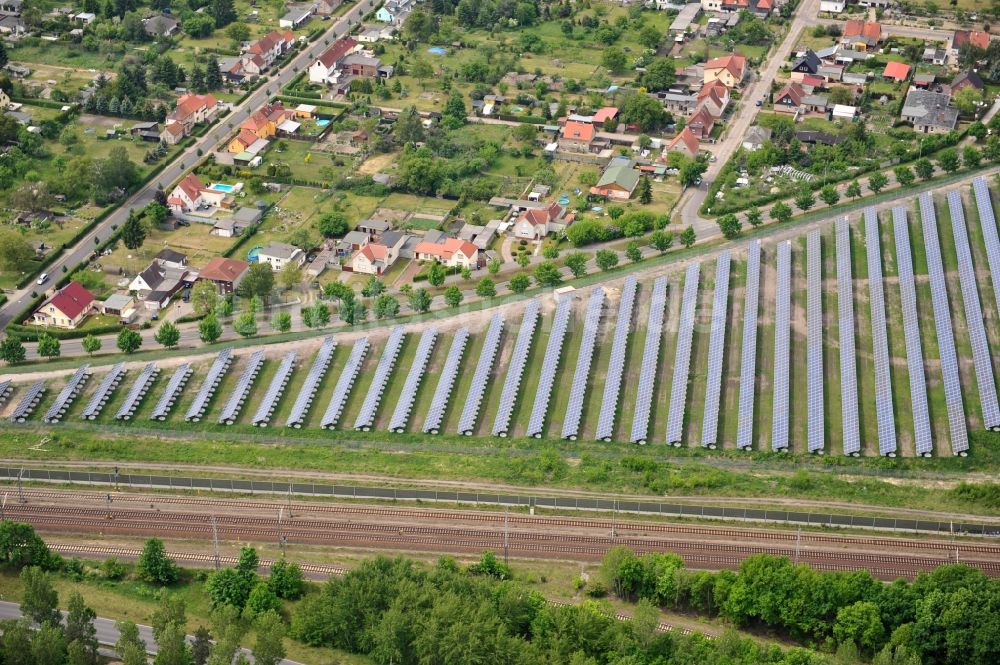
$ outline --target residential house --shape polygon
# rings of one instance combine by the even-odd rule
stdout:
[[[474,269],[478,267],[479,249],[472,242],[455,238],[449,238],[439,243],[421,242],[416,245],[414,249],[415,258],[419,261],[432,261],[436,260],[448,267]]]
[[[178,98],[175,109],[166,116],[166,126],[179,125],[183,130],[183,136],[189,135],[195,124],[208,122],[216,113],[220,107],[218,100],[211,94],[200,95],[196,94],[186,94]]]
[[[951,98],[948,94],[916,89],[911,89],[906,97],[901,113],[902,119],[912,123],[916,131],[920,133],[943,133],[953,130],[957,125],[959,113],[957,108],[951,104]]]
[[[953,35],[950,47],[950,52],[953,57],[957,57],[963,45],[968,44],[979,49],[984,50],[989,47],[990,37],[989,32],[962,30],[956,30]]]
[[[343,1],[344,0],[319,0],[315,5],[315,9],[316,13],[322,16],[330,16],[339,8]]]
[[[230,141],[227,146],[227,151],[231,153],[239,153],[244,151],[258,140],[258,136],[254,132],[247,128],[241,128],[239,134]]]
[[[721,81],[716,80],[703,86],[697,97],[699,105],[707,108],[714,117],[719,118],[723,115],[730,101],[730,90]]]
[[[828,105],[827,96],[811,94],[809,95],[803,95],[801,102],[801,110],[805,113],[827,113]]]
[[[143,24],[146,34],[155,37],[164,37],[176,35],[180,30],[179,22],[176,18],[164,14],[160,14],[144,20]]]
[[[176,293],[187,286],[193,278],[186,266],[175,261],[161,261],[155,258],[148,267],[136,276],[129,284],[129,291],[135,293],[144,303],[147,309],[155,311],[165,308]]]
[[[391,229],[390,223],[384,219],[370,218],[359,222],[356,226],[356,230],[367,235],[372,240],[378,238],[383,234]]]
[[[7,109],[11,102],[10,98],[4,90],[0,89],[0,111]]]
[[[300,266],[305,262],[305,254],[302,249],[286,243],[276,242],[270,242],[258,251],[258,262],[269,264],[274,272],[282,270],[285,266],[290,264]]]
[[[628,200],[631,196],[639,182],[640,174],[636,169],[636,161],[623,157],[618,157],[611,160],[594,187],[590,188],[590,193],[599,196],[614,200]],[[694,130],[686,128],[690,132],[698,136]]]
[[[867,52],[875,49],[882,39],[882,28],[880,23],[853,19],[846,22],[840,44],[846,48],[863,52]]]
[[[619,109],[615,107],[603,107],[598,109],[594,112],[592,121],[595,125],[599,125],[603,126],[605,122],[616,119],[619,113]]]
[[[183,125],[175,122],[164,126],[164,130],[160,136],[160,140],[161,140],[168,145],[175,145],[183,140],[186,134]]]
[[[94,309],[95,296],[78,282],[72,281],[65,286],[58,290],[33,313],[33,323],[37,325],[50,326],[68,329],[76,329]]]
[[[374,43],[385,40],[389,40],[394,37],[396,30],[394,26],[383,26],[368,24],[362,26],[361,30],[355,35],[355,39],[359,42],[366,43]]]
[[[270,67],[274,61],[290,49],[294,43],[294,35],[289,31],[271,31],[249,46],[244,56],[244,62],[253,56],[259,56],[263,63],[263,69]]]
[[[235,292],[250,266],[244,261],[229,258],[215,257],[208,262],[199,272],[198,281],[209,281],[215,284],[220,295],[226,295]]]
[[[412,0],[387,0],[376,13],[376,20],[383,23],[387,23],[395,25],[401,25],[412,9]]]
[[[336,41],[313,62],[309,69],[309,79],[311,83],[322,83],[329,84],[336,83],[338,78],[338,66],[344,57],[360,47],[358,43],[349,36]]]
[[[677,135],[666,147],[666,152],[677,152],[685,155],[693,159],[698,155],[700,149],[698,140],[688,127],[684,127]]]
[[[305,104],[299,104],[295,109],[295,118],[311,119],[315,117],[317,108],[315,105]]]
[[[922,60],[927,63],[937,65],[945,65],[947,58],[947,52],[945,49],[932,47],[926,47],[923,52],[922,56]]]
[[[817,74],[818,71],[822,64],[821,60],[812,49],[808,49],[798,56],[792,64],[791,68],[792,76],[792,80],[801,80],[801,75],[806,74]],[[794,76],[799,73],[798,77]]]
[[[371,56],[358,52],[353,52],[344,57],[341,63],[341,69],[348,75],[355,77],[374,77],[379,76],[380,70],[382,63],[377,57]]]
[[[187,255],[168,248],[165,248],[157,253],[153,259],[164,266],[179,269],[187,267]]]
[[[823,13],[840,14],[844,12],[846,5],[846,0],[821,0],[819,11]]]
[[[221,207],[225,198],[225,193],[206,187],[194,173],[188,173],[173,189],[167,199],[168,206],[174,213],[180,213],[191,210],[196,210],[211,207]]]
[[[351,263],[351,270],[359,273],[373,275],[381,275],[390,268],[400,256],[401,249],[412,236],[396,232],[386,232],[379,243],[369,243],[362,246],[352,258]]]
[[[752,152],[761,148],[764,144],[771,139],[772,133],[772,129],[758,125],[750,126],[741,146],[747,151]]]
[[[14,14],[18,14],[21,12],[23,5],[23,0],[0,0],[0,12],[5,12]]]
[[[552,224],[561,218],[565,210],[556,202],[546,207],[530,208],[522,211],[513,225],[512,232],[515,238],[530,240],[540,240],[552,231]]]
[[[347,233],[337,244],[337,251],[338,255],[348,255],[360,249],[371,242],[370,236],[363,232],[354,230]]]
[[[703,71],[703,82],[708,83],[718,80],[730,88],[738,87],[746,76],[747,70],[747,62],[744,56],[737,54],[732,54],[713,59],[705,63]]]
[[[844,66],[838,65],[821,65],[817,71],[817,76],[822,78],[827,82],[836,82],[840,81],[843,75]]]
[[[263,210],[253,207],[240,207],[231,216],[216,216],[211,234],[221,237],[239,237],[249,228],[259,222],[263,214]]]
[[[665,109],[673,114],[677,114],[685,116],[694,111],[698,103],[698,97],[695,95],[671,92],[661,92],[655,94],[655,97],[661,101]]]
[[[129,133],[134,136],[138,136],[143,140],[153,142],[159,142],[161,133],[157,122],[138,122],[129,129]],[[1,103],[3,98],[0,98]]]
[[[279,28],[296,29],[300,28],[304,25],[311,19],[313,12],[313,7],[300,7],[290,9],[286,14],[279,19]]]
[[[796,81],[787,85],[783,88],[774,96],[773,107],[776,112],[797,113],[800,109],[802,99],[805,95],[802,85]]]
[[[596,135],[596,130],[593,124],[572,120],[568,120],[562,128],[561,136],[558,142],[559,149],[563,151],[585,153],[590,152],[592,144]]]
[[[978,73],[973,70],[969,69],[960,72],[954,77],[950,85],[951,93],[953,94],[965,88],[970,87],[980,91],[985,89],[984,83]]]
[[[884,79],[899,82],[903,82],[908,78],[910,71],[910,65],[901,62],[891,61],[886,64],[882,75]]]
[[[94,13],[86,12],[81,12],[71,17],[72,21],[79,24],[88,25],[92,23],[96,20],[96,16]]]
[[[23,20],[20,16],[11,14],[0,14],[0,34],[11,35],[21,35],[27,32],[27,28]]]
[[[121,323],[124,324],[131,322],[135,315],[136,303],[134,298],[128,294],[117,293],[108,297],[100,306],[100,312],[105,315],[114,316],[118,317]]]
[[[276,135],[279,126],[287,120],[295,118],[295,111],[284,107],[280,101],[277,101],[262,107],[240,125],[240,134],[243,138],[237,137],[240,144],[245,140],[249,140],[249,134],[243,134],[244,130],[251,133],[259,139],[268,139]]]
[[[715,124],[716,119],[706,106],[702,106],[688,119],[687,126],[698,139],[703,141],[709,139]]]

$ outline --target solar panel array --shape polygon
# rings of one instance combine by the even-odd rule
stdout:
[[[743,332],[741,358],[740,385],[736,444],[739,449],[748,450],[752,447],[753,421],[756,372],[756,354],[761,246],[759,241],[753,241],[748,245],[747,272],[743,316]]]
[[[535,397],[526,432],[528,436],[538,438],[542,437],[552,389],[559,366],[565,335],[567,329],[572,308],[572,296],[566,296],[560,297],[547,344]]]
[[[177,368],[169,380],[166,388],[164,392],[160,397],[149,419],[154,420],[164,421],[167,417],[179,397],[181,392],[192,374],[192,369],[190,364],[185,363]]]
[[[233,425],[238,418],[244,404],[263,365],[264,359],[264,354],[262,350],[253,353],[250,357],[246,366],[238,379],[237,384],[221,412],[218,420],[219,424]],[[207,406],[208,399],[204,402]]]
[[[29,418],[41,399],[45,392],[45,381],[38,381],[30,386],[13,410],[10,417],[11,422],[23,423]]]
[[[671,395],[668,410],[666,440],[668,444],[679,446],[682,440],[687,386],[689,375],[695,313],[700,275],[700,264],[695,263],[689,266],[686,271],[675,356]]]
[[[667,277],[661,276],[654,281],[647,323],[647,330],[638,385],[638,389],[629,442],[643,444],[647,441],[652,400],[655,387],[656,372],[658,368],[658,359],[662,338],[667,295]]]
[[[338,423],[344,407],[368,350],[369,343],[367,338],[360,338],[355,343],[335,386],[326,410],[321,421],[321,427],[332,430]]]
[[[848,218],[844,217],[836,222],[837,281],[838,287],[839,359],[840,367],[843,453],[847,455],[859,456],[861,447],[860,438],[859,405],[857,389],[857,369],[854,325],[853,287],[850,230]]]
[[[269,423],[271,418],[294,370],[294,366],[297,355],[295,351],[290,351],[284,356],[263,397],[252,420],[253,426],[266,427]]]
[[[89,365],[85,364],[79,368],[71,377],[68,382],[62,389],[51,406],[49,408],[43,418],[44,422],[50,424],[59,422],[63,416],[78,396],[89,377]]]
[[[318,388],[329,367],[336,344],[334,338],[330,336],[325,338],[318,352],[298,394],[285,425],[300,429],[304,424]]]
[[[373,379],[354,424],[354,429],[368,431],[373,427],[376,414],[383,393],[388,383],[405,338],[405,330],[403,326],[397,326],[392,329],[376,368]]]
[[[773,387],[772,451],[787,451],[789,432],[789,361],[790,333],[790,313],[791,245],[788,240],[777,245],[777,271],[775,313],[775,345]]]
[[[479,412],[489,377],[492,371],[503,332],[504,320],[501,313],[496,313],[492,318],[477,364],[466,400],[459,421],[458,432],[467,435],[471,435],[475,429]]]
[[[0,405],[4,404],[9,397],[13,391],[13,382],[10,380],[0,381]]]
[[[575,440],[578,436],[588,382],[602,311],[605,295],[603,288],[595,287],[591,293],[584,319],[583,336],[572,381],[566,414],[563,421],[562,438]]]
[[[622,379],[626,358],[628,339],[631,327],[632,312],[638,280],[631,274],[624,282],[615,325],[615,333],[613,341],[595,437],[596,440],[611,441],[613,436]]]
[[[454,334],[449,352],[443,367],[422,429],[424,433],[436,434],[440,431],[449,400],[459,371],[469,335],[468,329],[463,327]]]
[[[957,256],[961,289],[963,296],[964,307],[979,392],[984,427],[1000,432],[1000,412],[990,351],[985,329],[982,311],[960,193],[952,190],[947,195]]]
[[[825,438],[824,400],[823,350],[822,275],[821,244],[820,231],[816,229],[807,234],[807,432],[807,446],[810,453],[823,453]]]
[[[507,436],[514,407],[536,327],[539,314],[539,303],[537,299],[532,299],[525,307],[522,322],[508,368],[492,433],[502,437]]]
[[[148,392],[153,382],[160,372],[159,368],[153,363],[148,363],[142,370],[130,388],[123,402],[120,406],[116,413],[115,418],[121,420],[130,420],[134,415],[142,400]]]
[[[973,188],[978,210],[991,276],[991,280],[997,305],[1000,309],[1000,239],[998,235],[997,225],[989,190],[985,178],[979,177],[973,181]]]
[[[875,380],[875,405],[880,454],[884,456],[895,456],[897,447],[888,347],[881,261],[879,221],[874,208],[870,207],[864,210],[869,291],[870,300]]]
[[[924,245],[927,261],[936,334],[939,353],[952,449],[955,454],[965,454],[969,446],[956,350],[937,227],[936,213],[932,197],[929,193],[922,193],[919,198]]]
[[[232,349],[228,348],[221,351],[217,356],[186,414],[186,420],[190,422],[198,422],[204,415],[217,387],[232,363]]]
[[[122,380],[126,374],[125,363],[118,363],[111,368],[103,378],[97,389],[92,395],[84,409],[81,416],[84,419],[93,420],[97,418],[110,398],[112,393]]]
[[[911,405],[914,428],[915,451],[919,455],[930,456],[933,445],[927,397],[925,374],[916,297],[912,258],[908,228],[907,215],[905,208],[897,206],[892,209],[896,252],[896,257],[910,388]]]
[[[726,330],[731,256],[729,252],[724,252],[717,259],[714,295],[713,299],[705,399],[701,446],[713,449],[717,446],[718,424]]]
[[[413,362],[410,369],[390,420],[389,429],[398,433],[404,433],[419,388],[436,341],[437,333],[436,328],[427,328],[421,335]]]

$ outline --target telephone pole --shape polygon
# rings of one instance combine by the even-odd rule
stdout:
[[[215,569],[218,570],[221,568],[220,560],[218,539],[216,519],[214,515],[212,515],[213,548],[214,552]]]
[[[509,511],[505,511],[504,530],[504,559],[505,565],[509,565],[509,521],[508,517],[509,515]]]

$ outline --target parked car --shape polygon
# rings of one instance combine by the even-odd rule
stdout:
[[[37,285],[41,285],[45,283],[48,279],[49,277],[48,273],[42,273],[38,278],[36,282]]]

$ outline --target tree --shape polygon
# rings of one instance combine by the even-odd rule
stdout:
[[[191,645],[191,652],[194,665],[205,665],[209,657],[212,648],[210,631],[203,626],[199,626],[194,633],[194,639]]]
[[[283,644],[283,640],[286,632],[284,622],[276,610],[273,609],[262,613],[258,616],[254,624],[256,635],[256,639],[253,650],[254,660],[257,665],[276,665],[285,658],[286,653]]]
[[[812,191],[807,188],[803,188],[793,199],[794,204],[802,211],[806,211],[813,207],[815,200]]]
[[[733,213],[728,213],[718,218],[717,223],[724,237],[731,240],[740,236],[742,230],[742,226],[737,216]]]
[[[652,202],[652,189],[648,176],[642,176],[638,186],[638,196],[640,203],[647,205]]]
[[[26,566],[37,566],[43,569],[52,567],[55,561],[45,542],[37,535],[33,527],[28,524],[5,520],[0,523],[0,563],[11,568],[17,569]]]
[[[525,268],[530,264],[531,258],[530,254],[526,251],[517,254],[516,261],[520,267]]]
[[[696,241],[696,234],[692,226],[687,226],[680,235],[679,240],[684,247],[690,249]]]
[[[968,116],[974,115],[983,102],[983,96],[982,92],[970,86],[966,86],[953,94],[952,99],[955,106],[963,115]]]
[[[853,199],[857,199],[861,197],[861,185],[857,180],[853,180],[847,187],[845,191],[845,195]]]
[[[425,138],[425,133],[421,118],[415,107],[411,105],[402,111],[393,128],[393,131],[398,141],[403,145],[423,142]]]
[[[562,281],[562,277],[558,267],[551,261],[543,261],[536,266],[533,273],[536,281],[540,286],[549,287],[554,287],[559,285]]]
[[[141,639],[137,625],[130,621],[120,621],[115,624],[119,632],[119,638],[113,647],[124,665],[147,665],[146,643]]]
[[[516,126],[512,131],[512,136],[517,140],[529,144],[533,142],[537,136],[537,129],[535,125],[528,123],[523,123]]]
[[[558,247],[554,244],[546,244],[542,250],[542,256],[547,259],[556,259],[559,255],[559,251]]]
[[[963,150],[962,155],[962,163],[965,168],[970,169],[976,168],[980,165],[983,156],[980,150],[971,145],[966,145]]]
[[[454,308],[460,305],[464,297],[462,290],[457,286],[453,285],[446,288],[443,295],[448,306]]]
[[[9,228],[0,228],[0,270],[15,272],[23,270],[29,261],[35,257],[35,250],[25,237],[21,233]]]
[[[259,262],[250,265],[243,279],[237,288],[237,294],[242,298],[251,298],[255,295],[265,299],[270,295],[274,287],[274,274],[272,269],[268,263],[263,263]]]
[[[4,360],[9,365],[13,365],[18,364],[24,361],[26,357],[26,351],[20,339],[12,336],[7,336],[4,340],[0,341],[0,359]]]
[[[655,230],[650,235],[650,246],[661,253],[665,253],[673,246],[674,235],[672,232],[668,232],[661,230]]]
[[[839,643],[852,642],[870,653],[881,647],[885,639],[885,630],[880,615],[879,607],[874,602],[858,601],[853,604],[839,608],[833,628],[834,637]]]
[[[142,341],[141,335],[137,332],[129,329],[122,329],[117,336],[117,346],[122,353],[130,354],[135,352],[141,347]]]
[[[879,171],[874,173],[869,177],[868,186],[869,190],[877,194],[888,184],[888,177],[883,173]]]
[[[372,309],[375,317],[380,320],[395,317],[399,314],[400,306],[398,300],[393,296],[386,294],[381,294],[375,297]]]
[[[121,237],[124,245],[131,250],[136,250],[142,246],[146,237],[146,229],[140,216],[136,214],[135,209],[129,211],[128,218],[121,228]]]
[[[835,205],[840,200],[840,195],[833,184],[826,184],[820,191],[820,199],[829,206]]]
[[[258,581],[249,594],[244,611],[244,615],[250,618],[256,617],[266,612],[272,611],[275,612],[280,611],[282,605],[280,600],[265,581]]]
[[[386,287],[376,276],[370,276],[362,288],[361,293],[364,297],[375,297],[383,293]]]
[[[489,273],[494,275],[498,273],[501,267],[501,263],[499,259],[493,258],[487,265],[487,269]]]
[[[625,253],[630,262],[636,263],[642,260],[642,253],[638,241],[632,241],[627,245]]]
[[[988,131],[987,127],[980,121],[976,121],[969,126],[966,133],[980,141],[987,137]]]
[[[646,70],[642,77],[642,84],[651,92],[657,92],[667,90],[673,86],[676,82],[675,64],[671,58],[660,57],[654,59],[647,65]]]
[[[913,183],[915,179],[913,171],[909,166],[901,165],[894,168],[894,174],[897,181],[901,186],[907,186]]]
[[[683,187],[695,186],[698,182],[703,173],[707,170],[707,165],[704,161],[696,159],[692,160],[688,159],[681,164],[679,171],[678,178]]]
[[[761,210],[755,206],[747,210],[746,215],[746,221],[751,227],[756,228],[762,224],[763,220],[763,216]]]
[[[957,149],[953,148],[946,148],[938,153],[937,158],[938,165],[945,171],[949,173],[953,173],[959,169],[960,165]]]
[[[40,624],[50,623],[57,626],[61,623],[61,614],[58,609],[58,595],[52,585],[49,576],[38,566],[28,566],[21,571],[20,578],[22,592],[21,609],[25,616]]]
[[[220,65],[216,54],[209,54],[206,65],[205,80],[206,87],[210,90],[218,90],[223,88],[224,82],[221,73]]]
[[[609,271],[617,267],[619,260],[617,252],[610,250],[598,250],[595,255],[595,262],[602,271]]]
[[[125,146],[117,146],[110,149],[108,158],[94,161],[91,176],[91,181],[95,200],[99,203],[103,203],[114,200],[118,200],[138,182],[139,176],[138,168],[135,163],[131,161]]]
[[[462,94],[460,90],[456,88],[451,91],[442,113],[442,124],[448,129],[458,129],[466,124],[467,112]]]
[[[290,563],[282,559],[274,562],[271,566],[271,574],[268,581],[272,591],[280,598],[288,600],[294,600],[299,598],[305,590],[304,577],[300,566],[295,562]]]
[[[332,212],[326,214],[321,217],[318,223],[318,227],[321,234],[326,238],[343,237],[350,229],[349,224],[345,215],[340,212]]]
[[[291,328],[292,320],[290,312],[280,312],[273,317],[272,322],[272,327],[276,330],[282,333],[288,332]]]
[[[211,344],[218,340],[222,333],[222,327],[214,313],[210,313],[198,323],[199,336],[201,341],[207,344]]]
[[[302,283],[303,277],[303,273],[301,267],[294,262],[288,262],[278,273],[278,282],[282,289],[288,290]]]
[[[622,105],[620,115],[621,121],[627,124],[636,124],[642,132],[649,133],[660,129],[669,123],[671,116],[664,109],[661,103],[655,98],[640,94],[631,94]]]
[[[428,283],[435,287],[439,287],[443,285],[447,274],[445,267],[439,261],[434,261],[428,266],[427,279]]]
[[[770,212],[771,218],[781,223],[788,222],[792,216],[792,208],[785,203],[779,201],[772,206]]]
[[[218,295],[217,286],[212,282],[208,280],[198,280],[191,289],[190,300],[194,311],[197,316],[205,316],[214,311],[218,302]]]
[[[918,177],[924,180],[928,180],[934,176],[934,168],[932,163],[929,158],[924,157],[917,160],[914,165],[914,169]]]
[[[95,624],[96,614],[93,609],[87,606],[80,592],[74,592],[68,601],[65,631],[66,640],[71,643],[78,643],[86,656],[86,662],[95,664],[98,660],[98,643]]]
[[[520,273],[511,278],[508,283],[508,287],[513,293],[520,294],[527,290],[530,285],[530,279],[527,275]]]
[[[178,569],[175,563],[167,556],[163,542],[159,539],[153,538],[146,541],[142,551],[136,563],[135,574],[138,579],[148,583],[160,585],[170,585],[176,581],[178,574]]]
[[[488,277],[483,277],[478,282],[475,289],[476,295],[482,298],[491,298],[496,296],[496,286],[493,280]]]
[[[255,312],[251,311],[244,311],[233,321],[233,328],[236,333],[244,337],[251,337],[256,335],[258,331]]]
[[[213,608],[229,604],[241,612],[246,605],[250,595],[257,582],[256,577],[248,575],[235,568],[225,568],[211,574],[205,586],[210,597]]]
[[[6,47],[1,41],[0,43],[0,68],[6,67],[9,61],[9,57],[7,52]]]
[[[10,201],[13,206],[18,209],[30,211],[38,211],[50,208],[54,202],[54,197],[50,191],[49,184],[43,181],[24,182],[10,197]]]
[[[586,264],[588,259],[586,254],[582,252],[575,252],[566,256],[565,263],[568,268],[575,278],[579,278],[586,274],[587,270]]]
[[[628,58],[625,52],[619,47],[604,47],[601,61],[603,66],[615,74],[619,74],[625,71],[628,64]]]
[[[165,627],[157,640],[158,652],[153,661],[153,665],[191,665],[193,661],[190,647],[187,643],[183,625],[172,622]]]
[[[163,321],[154,336],[155,341],[167,348],[173,348],[179,343],[180,337],[180,333],[176,325],[169,321]]]
[[[37,352],[40,356],[48,358],[58,357],[60,354],[60,340],[45,332],[39,334],[37,341]]]
[[[50,623],[45,623],[34,635],[31,642],[31,655],[35,665],[65,665],[67,657],[67,645],[65,636],[57,620]]]
[[[408,299],[411,309],[418,313],[424,313],[429,310],[431,303],[431,297],[426,288],[418,288],[412,292]]]

